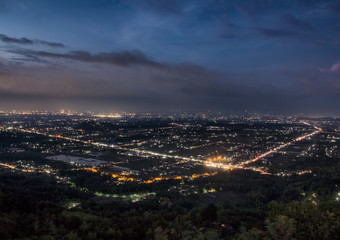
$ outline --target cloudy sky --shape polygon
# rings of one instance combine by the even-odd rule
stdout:
[[[105,111],[168,111],[181,110],[204,111],[208,110],[225,111],[251,111],[289,113],[304,112],[334,114],[340,114],[340,2],[331,0],[169,0],[0,0],[0,110],[13,109],[36,109],[57,110],[62,108],[78,110]]]

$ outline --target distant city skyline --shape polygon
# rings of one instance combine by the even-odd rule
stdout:
[[[183,0],[124,0],[82,1],[0,0],[0,110],[20,109],[49,110],[71,109],[77,111],[111,112],[184,111],[204,111],[241,112],[246,110],[254,112],[293,113],[303,112],[335,115],[340,113],[340,3],[334,0],[316,1],[294,0],[261,0],[247,1],[199,0],[195,1]]]

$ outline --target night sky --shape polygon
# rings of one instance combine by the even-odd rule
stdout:
[[[226,112],[235,111],[252,111],[282,113],[307,113],[340,114],[340,1],[326,0],[322,1],[304,0],[191,0],[81,0],[0,0],[0,110],[21,109],[58,110],[62,108],[83,111],[174,111],[178,110],[203,111],[209,110]]]

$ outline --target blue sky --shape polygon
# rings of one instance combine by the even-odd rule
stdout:
[[[239,111],[248,110],[267,112],[304,112],[338,114],[340,98],[340,68],[336,67],[340,60],[340,5],[338,1],[278,0],[228,0],[181,0],[122,0],[118,1],[100,0],[73,1],[69,0],[1,0],[0,5],[0,88],[1,108],[57,109],[62,107],[83,110],[110,111],[140,111],[197,110]]]

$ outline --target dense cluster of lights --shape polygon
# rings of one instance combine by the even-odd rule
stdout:
[[[227,170],[240,169],[247,169],[260,172],[260,173],[265,174],[271,174],[267,172],[260,168],[252,167],[245,167],[245,165],[256,162],[265,157],[278,151],[295,143],[309,138],[321,132],[322,130],[321,128],[314,126],[315,130],[315,131],[311,133],[299,137],[287,143],[283,144],[268,151],[252,159],[235,164],[236,163],[225,163],[221,162],[223,158],[220,156],[213,158],[210,159],[204,162],[205,166],[210,167],[219,168]],[[310,126],[310,124],[306,122],[302,121],[302,123],[303,123]],[[305,174],[305,172],[303,173],[299,173],[301,174]]]

